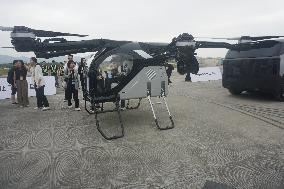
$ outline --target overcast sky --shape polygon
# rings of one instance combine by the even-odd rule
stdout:
[[[0,25],[5,26],[24,25],[36,29],[41,29],[84,34],[89,34],[91,38],[105,38],[121,40],[147,41],[160,42],[170,42],[173,37],[185,32],[190,33],[194,36],[233,37],[244,35],[258,36],[259,35],[284,35],[284,0],[212,0],[8,0],[0,0]],[[205,57],[209,56],[216,57],[225,55],[226,50],[217,50],[207,49],[198,51],[198,55]],[[0,32],[0,46],[11,46],[9,36],[9,32]],[[23,55],[30,56],[31,54],[17,52],[11,49],[0,49],[0,55],[6,55],[21,56]]]

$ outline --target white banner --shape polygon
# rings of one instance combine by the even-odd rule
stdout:
[[[199,68],[199,72],[196,74],[190,74],[191,78],[192,83],[193,82],[204,81],[216,80],[220,80],[222,79],[222,75],[219,67],[205,67],[203,68]]]
[[[0,100],[2,99],[6,99],[11,97],[11,85],[8,83],[6,78],[0,78]],[[45,84],[45,90],[44,88],[45,95],[55,95],[56,93],[55,81],[55,77],[53,76],[44,76]],[[36,95],[33,82],[31,77],[27,77],[28,87],[28,95],[31,96],[36,96]]]

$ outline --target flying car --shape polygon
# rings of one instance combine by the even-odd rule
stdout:
[[[146,42],[125,41],[105,39],[101,39],[69,41],[63,37],[67,36],[86,37],[85,35],[74,34],[33,29],[23,26],[17,26],[13,27],[0,27],[0,30],[7,31],[11,31],[11,41],[14,49],[19,52],[34,52],[38,58],[49,58],[71,54],[91,52],[96,52],[88,61],[88,66],[84,68],[85,89],[83,93],[85,101],[85,110],[90,114],[95,114],[95,121],[98,130],[105,139],[110,140],[120,138],[124,136],[124,127],[121,114],[121,103],[127,101],[126,109],[130,110],[139,108],[141,100],[146,98],[148,100],[157,128],[161,130],[166,130],[174,128],[174,121],[168,106],[166,98],[169,92],[168,87],[168,79],[165,68],[168,59],[175,59],[177,63],[177,71],[181,74],[198,73],[199,67],[198,62],[195,56],[195,50],[199,48],[224,48],[228,49],[232,52],[240,53],[244,51],[254,51],[265,48],[272,48],[280,42],[275,40],[259,41],[259,40],[242,43],[232,44],[224,42],[196,41],[192,35],[185,33],[173,38],[169,43]],[[119,120],[119,133],[109,136],[102,130],[98,115],[109,112],[117,112]],[[168,126],[162,126],[157,118],[152,98],[159,97],[163,100],[171,124]],[[115,103],[115,109],[105,109],[104,103]],[[227,60],[232,56],[228,53],[224,65],[225,70],[231,66]],[[130,107],[129,100],[137,100],[137,106]],[[280,36],[271,36],[266,39],[276,38]],[[279,70],[283,71],[283,65]],[[227,75],[227,69],[223,72]]]

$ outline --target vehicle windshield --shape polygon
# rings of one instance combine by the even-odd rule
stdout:
[[[133,60],[132,56],[125,54],[115,54],[106,58],[99,66],[98,71],[106,78],[113,78],[121,76],[126,76],[131,72],[133,65]]]

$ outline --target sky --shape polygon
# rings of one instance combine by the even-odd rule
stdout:
[[[244,35],[256,36],[265,35],[284,35],[284,0],[271,0],[267,1],[261,0],[160,0],[8,0],[0,0],[0,26],[8,26],[23,25],[31,28],[83,34],[90,35],[87,39],[98,38],[102,38],[118,40],[127,40],[151,42],[170,42],[172,38],[177,36],[182,33],[189,33],[196,37],[238,37]],[[226,49],[203,49],[197,51],[199,57],[224,57]],[[25,53],[17,52],[12,49],[0,49],[0,55],[23,56],[32,56],[32,53]],[[0,32],[0,46],[11,46],[9,32]]]

